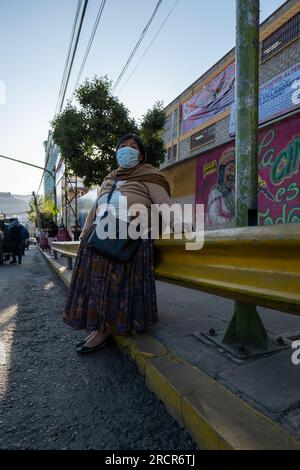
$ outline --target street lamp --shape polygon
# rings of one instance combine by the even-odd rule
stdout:
[[[55,222],[57,222],[57,211],[56,184],[55,167],[54,170],[53,168],[54,172],[52,172],[46,168],[30,163],[20,160],[9,157],[2,155],[0,155],[0,157],[6,159],[20,163],[26,165],[40,169],[48,173],[53,179],[53,190],[54,202]]]

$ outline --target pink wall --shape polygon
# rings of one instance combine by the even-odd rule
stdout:
[[[262,129],[259,134],[259,151],[258,155],[259,165],[258,194],[258,225],[282,223],[300,222],[300,114]],[[196,184],[195,203],[205,203],[206,224],[212,227],[233,224],[233,210],[234,190],[229,192],[228,188],[233,188],[232,173],[234,169],[233,152],[235,141],[229,143],[198,156],[197,158],[196,169]],[[220,163],[225,164],[220,167]]]

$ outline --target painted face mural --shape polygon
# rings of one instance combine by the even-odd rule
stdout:
[[[206,223],[212,225],[224,224],[233,222],[234,216],[234,196],[235,174],[235,157],[234,148],[230,148],[221,154],[218,165],[217,178],[217,183],[211,187],[208,198],[206,214]]]
[[[299,114],[261,129],[259,133],[258,158],[258,225],[285,223],[300,223],[300,116]],[[234,141],[225,146],[208,151],[197,158],[196,171],[196,181],[195,202],[205,206],[205,222],[207,226],[234,225],[235,162],[234,151]]]

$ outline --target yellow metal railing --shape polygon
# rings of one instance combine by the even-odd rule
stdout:
[[[281,225],[227,229],[206,232],[204,245],[201,250],[189,251],[185,250],[185,240],[155,240],[155,274],[157,279],[208,292],[217,295],[296,314],[300,314],[300,224],[286,224]],[[69,256],[75,256],[80,242],[56,242],[52,244],[55,250]]]

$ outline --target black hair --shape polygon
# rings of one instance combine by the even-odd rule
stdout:
[[[116,151],[117,151],[121,144],[125,141],[129,139],[133,139],[136,143],[143,158],[142,159],[143,163],[146,159],[146,155],[145,146],[141,139],[135,134],[131,133],[127,133],[120,138],[116,146]]]

